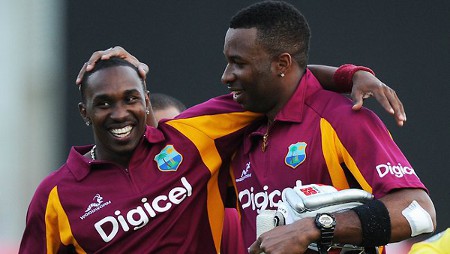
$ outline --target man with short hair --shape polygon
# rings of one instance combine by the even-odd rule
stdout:
[[[85,75],[80,85],[82,101],[79,105],[80,114],[87,125],[92,127],[95,145],[73,147],[65,164],[43,180],[37,189],[28,210],[25,230],[20,247],[19,253],[217,253],[220,247],[227,179],[226,171],[219,171],[223,161],[228,161],[242,139],[243,130],[260,115],[244,111],[228,96],[212,99],[185,112],[183,118],[161,122],[158,129],[146,125],[146,121],[152,114],[148,93],[143,80],[138,74],[137,69],[127,61],[117,58],[99,61],[93,70]],[[213,129],[209,128],[212,123],[219,123],[224,115],[231,121],[225,125],[219,124]]]
[[[380,122],[364,108],[362,113],[351,111],[351,102],[332,96],[321,90],[311,73],[296,61],[294,56],[297,52],[288,50],[284,51],[267,50],[261,40],[256,42],[259,31],[253,23],[244,28],[237,26],[229,29],[225,42],[224,51],[228,61],[223,77],[223,82],[227,84],[232,92],[234,99],[246,109],[257,111],[265,114],[266,118],[257,131],[250,132],[250,137],[236,156],[233,164],[236,178],[241,174],[243,169],[248,169],[245,181],[258,177],[263,180],[259,183],[254,181],[255,187],[249,190],[254,194],[261,194],[252,197],[263,197],[263,193],[274,193],[273,197],[277,196],[277,190],[272,190],[272,183],[266,184],[267,180],[273,179],[273,182],[287,178],[293,181],[306,177],[291,175],[285,177],[285,173],[280,174],[283,167],[292,168],[308,165],[309,169],[301,170],[312,177],[316,174],[324,177],[317,180],[329,184],[334,184],[333,179],[336,178],[338,187],[347,185],[355,188],[357,183],[371,190],[372,180],[357,172],[361,169],[352,164],[354,150],[349,153],[342,144],[336,143],[336,137],[341,137],[341,130],[333,131],[335,120],[342,114],[345,119],[353,120],[352,124],[358,124],[359,119],[364,125],[357,125],[368,130],[357,130],[368,134],[373,139],[374,130],[391,150],[392,159],[402,159],[403,155],[399,154],[398,149],[393,144],[392,140],[386,138],[387,132]],[[388,241],[405,238],[405,232],[416,233],[422,233],[434,228],[435,218],[433,205],[424,191],[424,187],[416,177],[412,176],[395,186],[390,186],[385,190],[381,189],[373,190],[377,198],[383,196],[382,200],[373,205],[383,217],[381,230],[392,230],[392,236]],[[269,253],[275,253],[279,248],[286,252],[303,253],[310,242],[319,241],[320,235],[319,226],[312,223],[310,219],[305,219],[289,226],[278,228],[262,236],[252,247],[251,251],[258,253],[263,250]],[[306,151],[304,155],[313,156],[314,162],[302,158],[302,153],[290,154],[300,160],[289,160],[288,156],[274,156],[275,167],[270,166],[273,147],[284,147],[275,143],[292,137],[285,134],[283,138],[274,138],[284,132],[288,134],[290,130],[284,128],[278,129],[282,125],[293,125],[292,129],[297,128],[296,124],[302,124],[302,116],[307,113],[310,118],[307,123],[301,126],[311,126],[311,128],[295,134],[310,139],[323,140],[324,143],[318,143],[318,147],[327,147],[327,151],[310,154],[307,142],[302,147],[298,146],[297,151]],[[377,241],[382,242],[386,237],[380,240],[362,239],[365,232],[361,232],[361,225],[356,225],[348,231],[348,222],[339,213],[336,217],[337,224],[334,241],[338,242],[364,244],[372,244]],[[402,217],[401,213],[411,206],[413,212],[419,211],[412,206],[405,205],[412,197],[416,198],[423,215],[428,214],[431,223],[412,232],[410,220],[412,216]],[[80,78],[88,66],[91,69],[99,58],[106,59],[115,54],[132,61],[135,65],[139,65],[139,61],[117,47],[110,50],[96,52],[80,72]],[[314,170],[315,159],[323,155],[332,160],[325,163],[333,166],[328,170]],[[243,205],[244,200],[240,200],[243,217],[243,223],[255,224],[254,220],[250,218],[255,211],[246,211]],[[291,100],[296,100],[298,90],[304,96],[308,96],[307,104],[302,100],[297,104],[292,105]],[[247,239],[255,238],[254,226],[245,232]],[[195,109],[181,115],[180,119],[173,120],[182,122],[182,118],[191,116],[193,112],[200,112]],[[348,216],[354,222],[360,219],[352,211],[347,211]],[[258,163],[253,162],[253,156],[257,157],[256,150],[267,153],[259,157]],[[357,72],[353,69],[350,76],[354,78],[368,73]],[[243,165],[249,150],[252,150],[252,160]],[[347,169],[356,176],[352,179],[341,178],[347,174]],[[329,110],[330,105],[338,108],[323,115],[320,109]],[[293,186],[295,184],[280,182],[281,189]],[[315,104],[314,96],[316,92],[323,99],[318,100],[319,107]],[[280,171],[275,172],[268,178],[264,176],[279,167]],[[405,166],[402,171],[412,173],[412,168]],[[400,203],[397,193],[401,193],[405,198]],[[406,182],[410,179],[415,180],[405,189]],[[285,111],[286,105],[289,105],[293,112]],[[386,216],[386,210],[393,213],[393,217]],[[238,191],[245,191],[244,187],[237,185]],[[335,115],[333,121],[329,122],[329,115]],[[333,174],[336,167],[336,173],[331,180],[329,174]],[[318,119],[325,119],[320,121],[323,125],[317,126]],[[332,103],[326,108],[326,103],[328,99]],[[354,126],[345,126],[350,128],[357,133]],[[294,11],[293,16],[302,21]],[[274,19],[266,20],[269,25]],[[391,220],[396,227],[390,227]],[[263,34],[270,39],[271,34]],[[335,151],[335,155],[325,153]],[[280,163],[279,158],[287,158]],[[349,117],[357,113],[358,117]],[[317,178],[304,181],[316,181]],[[289,14],[282,10],[282,15]],[[362,209],[371,208],[363,205]],[[400,212],[399,207],[406,207]],[[322,137],[323,133],[331,135]],[[401,116],[399,122],[405,120]],[[375,123],[376,129],[370,125]],[[367,221],[362,221],[366,227]],[[321,163],[318,168],[325,166]],[[242,179],[241,183],[248,184]],[[217,207],[216,212],[222,211]],[[252,5],[249,10],[254,10]],[[267,124],[271,126],[269,131]],[[339,147],[339,151],[333,150]]]
[[[366,247],[379,246],[409,238],[416,235],[432,232],[435,228],[435,210],[427,191],[410,164],[395,143],[384,125],[373,112],[363,109],[357,112],[351,110],[352,102],[337,94],[324,90],[307,66],[310,32],[309,26],[303,15],[289,3],[274,1],[264,1],[252,5],[239,11],[230,21],[230,26],[225,36],[224,53],[228,63],[222,76],[222,81],[233,95],[234,100],[247,110],[265,114],[265,119],[257,129],[250,131],[234,157],[232,164],[240,205],[246,247],[251,245],[250,253],[304,253],[312,242],[327,249],[332,243],[360,245]],[[278,227],[261,235],[255,242],[257,213],[265,209],[275,209],[285,188],[295,187],[297,179],[304,184],[317,184],[332,185],[338,189],[359,188],[373,194],[376,199],[345,212],[328,213],[302,219],[288,225]]]
[[[152,93],[150,96],[151,105],[152,105],[153,112],[157,121],[158,121],[165,118],[168,119],[172,119],[186,109],[186,107],[182,102],[175,98],[169,95],[161,93]]]

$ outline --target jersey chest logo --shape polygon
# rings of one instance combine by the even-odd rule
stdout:
[[[183,156],[172,146],[174,145],[168,145],[163,149],[162,149],[160,153],[155,156],[154,159],[157,164],[159,170],[162,171],[176,171],[179,167],[182,161],[183,161]]]
[[[289,145],[287,155],[286,153],[285,160],[285,164],[294,169],[306,160],[306,148],[307,144],[304,142],[297,142],[297,143]]]
[[[84,212],[85,212],[81,217],[80,215],[80,219],[83,220],[92,214],[96,212],[106,206],[112,203],[110,202],[112,201],[104,201],[102,196],[101,195],[97,193],[93,198],[91,203],[88,206]]]

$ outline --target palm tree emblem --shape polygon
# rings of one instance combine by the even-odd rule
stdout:
[[[285,161],[286,165],[291,166],[289,167],[295,168],[306,160],[306,148],[307,144],[304,142],[298,142],[289,146],[287,156],[286,154]]]
[[[183,158],[181,154],[172,146],[174,145],[168,145],[163,149],[162,149],[160,153],[155,156],[154,159],[157,163],[158,167],[161,171],[176,171],[181,163]]]

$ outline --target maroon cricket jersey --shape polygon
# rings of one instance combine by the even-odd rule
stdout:
[[[354,188],[364,189],[379,198],[396,188],[425,188],[412,167],[395,143],[381,120],[372,112],[364,108],[359,111],[353,111],[351,101],[341,95],[324,90],[311,72],[307,70],[293,96],[277,115],[272,125],[268,128],[266,124],[249,134],[234,158],[232,165],[240,206],[242,225],[246,247],[250,246],[256,239],[256,216],[263,209],[275,209],[285,187],[294,187],[298,179],[304,184],[320,183],[334,186],[339,189]],[[266,133],[267,138],[265,151],[263,151],[263,137]]]
[[[186,111],[176,119],[160,122],[158,129],[148,127],[143,138],[133,154],[128,169],[111,162],[87,159],[83,155],[90,151],[92,146],[73,147],[65,164],[58,170],[49,175],[38,187],[29,207],[20,253],[213,253],[217,253],[220,247],[224,213],[223,199],[226,191],[228,170],[220,170],[223,161],[228,161],[242,140],[244,129],[259,115],[242,111],[240,106],[231,100],[231,96],[222,96],[199,105]]]

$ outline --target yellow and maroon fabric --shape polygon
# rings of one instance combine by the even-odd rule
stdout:
[[[27,216],[26,227],[21,245],[20,253],[214,253],[219,252],[223,224],[224,210],[223,200],[227,182],[226,174],[218,174],[223,162],[229,160],[232,154],[242,141],[244,131],[259,115],[243,111],[239,105],[233,102],[231,96],[221,96],[194,107],[186,111],[176,119],[160,122],[158,129],[148,127],[144,136],[134,153],[127,169],[106,161],[88,159],[84,156],[93,146],[73,147],[65,164],[59,169],[51,174],[40,184],[30,205]]]

